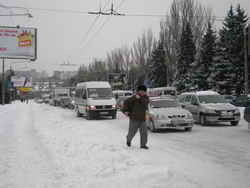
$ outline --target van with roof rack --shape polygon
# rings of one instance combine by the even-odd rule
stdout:
[[[214,91],[199,91],[197,92],[189,92],[183,93],[178,96],[178,99],[182,106],[184,108],[190,111],[192,114],[195,121],[200,123],[201,125],[212,124],[223,122],[229,122],[234,126],[238,125],[238,124],[240,120],[240,113],[239,109],[235,106],[231,104],[226,100],[225,100],[224,96]]]

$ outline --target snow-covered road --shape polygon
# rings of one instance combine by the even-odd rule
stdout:
[[[119,112],[117,120],[106,119],[89,121],[82,118],[77,118],[74,111],[44,104],[31,103],[27,104],[16,102],[10,105],[0,106],[0,188],[98,188],[102,187],[113,188],[152,188],[244,188],[250,188],[250,132],[244,119],[237,127],[219,125],[202,127],[198,125],[194,127],[192,132],[172,131],[167,131],[156,133],[149,133],[149,144],[150,150],[139,150],[139,134],[135,138],[131,148],[125,147],[125,138],[128,126],[128,120]]]

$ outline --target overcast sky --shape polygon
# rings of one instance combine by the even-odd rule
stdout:
[[[17,70],[28,70],[35,67],[38,71],[47,70],[50,74],[54,70],[76,70],[82,64],[89,64],[93,58],[99,58],[104,59],[107,53],[113,49],[121,47],[124,45],[130,46],[143,32],[151,28],[157,37],[158,34],[161,17],[117,17],[102,16],[98,18],[94,15],[90,15],[83,13],[90,11],[98,11],[100,7],[110,8],[112,0],[34,0],[0,0],[0,5],[15,6],[30,8],[29,10],[34,18],[22,17],[0,17],[0,21],[1,25],[12,26],[20,25],[26,27],[34,27],[38,29],[38,59],[34,62],[27,64],[18,64],[16,59],[12,67]],[[169,11],[172,0],[113,0],[115,8],[121,4],[119,13],[136,14],[151,14],[164,15]],[[238,3],[244,8],[249,16],[250,14],[250,0],[197,0],[201,3],[212,8],[214,15],[221,17],[225,16],[231,4],[235,7]],[[71,10],[77,12],[59,11],[43,11],[37,9],[46,9]],[[76,66],[61,66],[65,62],[78,65]],[[23,10],[12,9],[12,12],[17,13],[26,12]],[[0,13],[8,13],[9,10],[0,8]],[[7,68],[9,68],[11,60],[7,60]],[[89,30],[93,23],[95,23],[91,30]],[[79,11],[83,11],[82,15]]]

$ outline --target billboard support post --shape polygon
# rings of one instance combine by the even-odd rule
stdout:
[[[5,103],[5,83],[4,85],[5,81],[5,73],[4,75],[5,71],[5,64],[4,60],[6,59],[2,58],[2,85],[1,83],[2,87],[1,90],[2,88],[2,105],[6,104]]]

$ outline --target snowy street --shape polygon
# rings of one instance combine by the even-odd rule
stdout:
[[[128,119],[119,112],[116,120],[109,119],[87,120],[83,117],[78,118],[73,110],[65,109],[44,104],[39,104],[32,102],[28,104],[18,102],[0,107],[0,188],[109,188],[216,188],[250,188],[250,131],[247,127],[247,124],[242,118],[238,126],[220,125],[203,127],[196,124],[191,132],[177,131],[163,131],[156,133],[149,132],[149,150],[143,150],[139,148],[139,134],[134,138],[131,149],[126,146],[126,137],[128,126]]]

